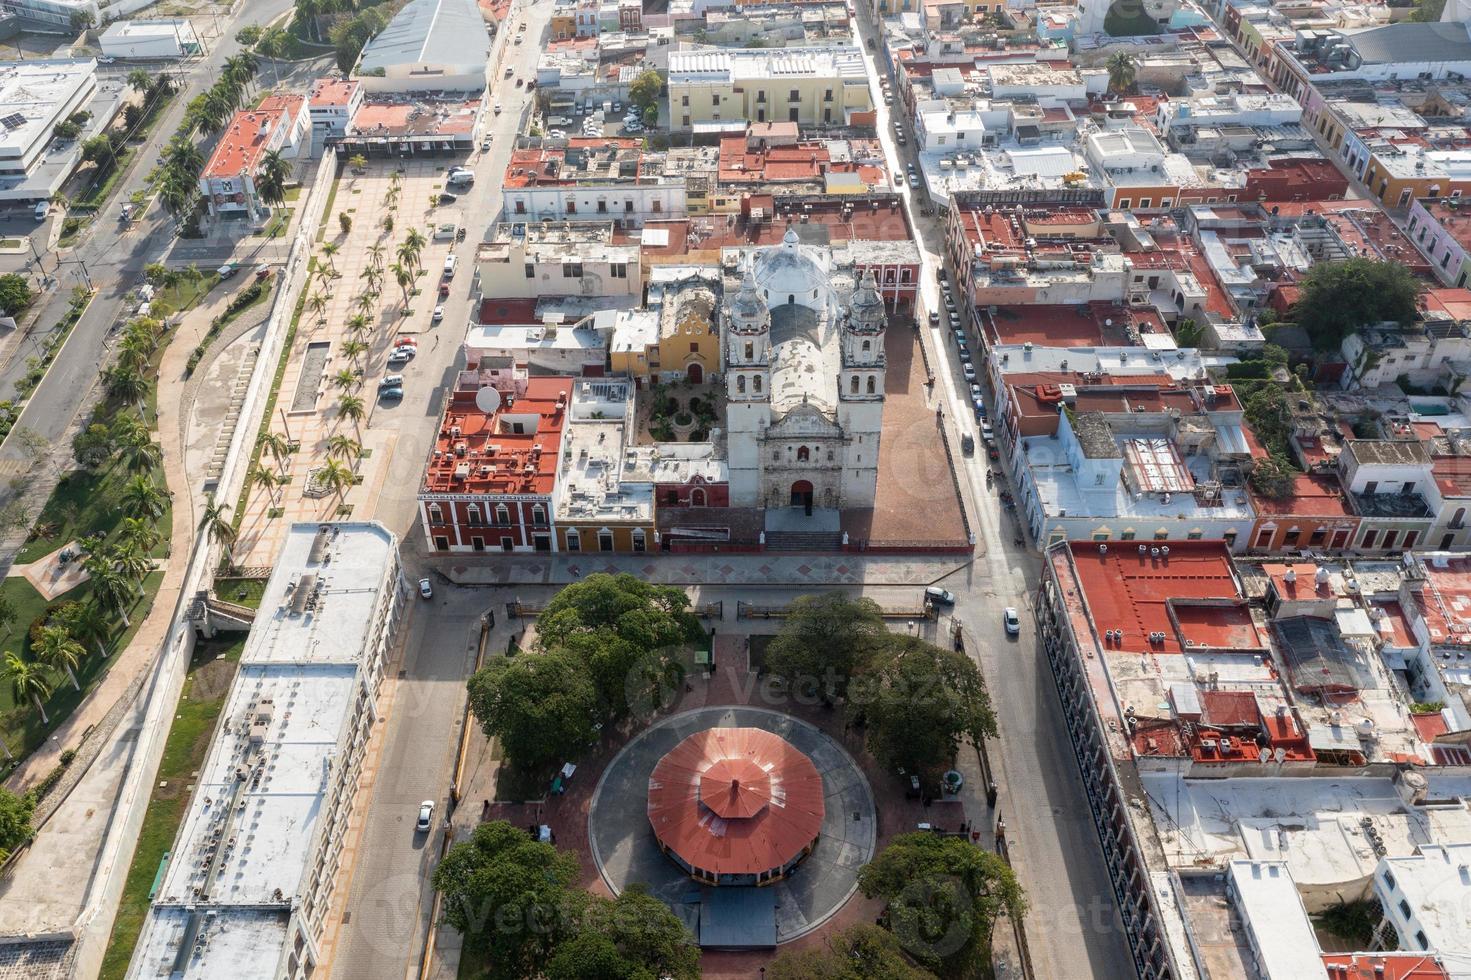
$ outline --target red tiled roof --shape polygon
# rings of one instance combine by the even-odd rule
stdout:
[[[477,323],[484,325],[534,325],[541,322],[534,317],[539,298],[483,298],[478,309]]]
[[[1101,635],[1110,630],[1121,631],[1122,637],[1105,644],[1109,649],[1152,654],[1185,652],[1184,639],[1207,648],[1247,650],[1264,649],[1264,643],[1241,596],[1225,544],[1219,541],[1189,541],[1149,542],[1115,541],[1100,555],[1098,543],[1074,542],[1069,544],[1094,628]],[[1192,600],[1234,600],[1230,605],[1197,605]],[[1167,544],[1169,554],[1151,555],[1150,550]],[[1150,633],[1164,633],[1164,642],[1150,643]],[[1171,605],[1184,635],[1178,633],[1170,615]]]
[[[237,111],[226,126],[202,174],[202,178],[233,178],[248,173],[253,173],[268,145],[272,134],[288,112],[299,112],[304,99],[300,96],[271,96],[257,109]]]
[[[1329,980],[1446,980],[1451,976],[1431,954],[1421,952],[1326,954],[1322,956]]]
[[[573,379],[563,377],[531,377],[525,395],[503,404],[493,415],[481,411],[474,402],[479,385],[461,387],[452,393],[424,474],[421,492],[497,495],[550,494],[554,488],[559,451]]]
[[[1337,475],[1301,473],[1293,477],[1290,494],[1281,499],[1267,498],[1250,491],[1257,513],[1264,518],[1279,517],[1333,518],[1350,516],[1354,513],[1349,507]]]
[[[320,78],[314,82],[310,91],[310,105],[315,106],[337,106],[344,107],[350,104],[355,92],[361,87],[361,83],[353,79],[337,78]]]
[[[1432,474],[1443,496],[1452,497],[1471,496],[1471,457],[1455,456],[1435,456],[1432,462]]]

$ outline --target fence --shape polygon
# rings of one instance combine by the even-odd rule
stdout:
[[[790,615],[790,606],[764,606],[737,600],[737,619],[783,619]],[[926,602],[923,606],[898,609],[882,609],[880,615],[884,620],[936,620],[939,614],[932,604]]]

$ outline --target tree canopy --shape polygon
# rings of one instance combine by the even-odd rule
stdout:
[[[769,980],[934,980],[935,975],[929,971],[915,966],[907,959],[899,942],[893,934],[877,926],[864,923],[827,936],[822,947],[784,952],[769,965],[766,974]]]
[[[1416,300],[1422,285],[1403,264],[1357,257],[1340,262],[1319,263],[1311,268],[1302,280],[1300,297],[1295,308],[1296,320],[1319,350],[1335,350],[1345,336],[1363,327],[1387,321],[1407,323],[1416,316]]]
[[[493,978],[518,978],[538,975],[556,943],[567,936],[569,889],[576,881],[581,870],[574,854],[561,852],[551,844],[534,841],[525,831],[501,820],[480,824],[469,839],[452,847],[434,871],[433,884],[442,895],[444,920],[461,933],[466,947],[483,955]]]
[[[34,299],[34,295],[24,276],[18,273],[8,273],[0,276],[0,312],[13,316],[20,313],[30,306]]]
[[[0,862],[4,861],[14,849],[29,839],[32,832],[30,822],[34,807],[34,799],[28,795],[19,796],[0,786]]]
[[[444,920],[463,934],[465,945],[488,965],[489,976],[498,980],[535,976],[559,980],[694,980],[700,976],[699,951],[691,944],[682,923],[665,904],[634,883],[614,900],[593,896],[576,888],[580,869],[576,856],[535,840],[524,831],[502,820],[478,825],[470,839],[453,847],[434,873],[434,887],[443,894]]]
[[[507,757],[517,766],[532,770],[565,761],[587,748],[596,739],[597,692],[582,663],[565,651],[552,652],[493,659],[469,679],[469,705],[488,737],[497,737]]]
[[[663,86],[662,80],[657,71],[648,69],[638,75],[629,86],[628,93],[630,103],[645,111],[657,106],[657,101]]]
[[[1025,913],[1026,900],[1012,870],[1000,856],[971,844],[964,838],[921,832],[898,835],[859,874],[859,886],[866,897],[885,900],[887,922],[903,949],[922,964],[944,976],[964,975],[972,965],[989,954],[992,927],[997,917],[1004,912],[1014,917]]]
[[[791,603],[783,627],[766,648],[766,667],[800,691],[819,691],[829,699],[845,697],[851,677],[869,662],[889,635],[883,623],[880,606],[868,598],[851,598],[839,591],[801,597]]]
[[[893,635],[850,688],[850,699],[860,708],[867,722],[866,746],[884,766],[912,773],[931,773],[950,765],[965,737],[977,742],[996,733],[996,723],[990,700],[978,667],[964,653],[937,646],[915,637]]]

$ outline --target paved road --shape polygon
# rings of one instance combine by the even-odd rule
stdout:
[[[1039,560],[1024,544],[1017,546],[1015,525],[1003,515],[994,493],[986,488],[984,455],[969,458],[958,455],[979,545],[977,561],[941,582],[959,596],[955,614],[972,638],[996,708],[1001,737],[991,753],[1002,792],[997,807],[1008,824],[1014,862],[1032,907],[1026,919],[1029,942],[1038,977],[1126,977],[1134,976],[1118,913],[1051,675],[1037,648],[1027,606],[1038,577]],[[924,327],[953,446],[962,431],[976,432],[969,393],[947,325],[938,331]],[[938,219],[919,216],[919,206],[929,202],[923,190],[910,190],[906,185],[902,192],[921,248],[922,324],[929,310],[941,310],[937,275],[944,262],[944,228]],[[859,4],[858,35],[869,64],[879,118],[879,134],[893,173],[900,174],[911,158],[896,145],[877,83],[882,71],[866,42],[883,43],[866,5]],[[1007,639],[1000,625],[1001,610],[1016,606],[1024,619],[1020,638]]]
[[[53,444],[59,442],[76,415],[109,352],[110,331],[125,315],[124,295],[139,283],[144,265],[163,259],[173,239],[173,224],[156,205],[130,229],[122,230],[117,219],[122,204],[134,191],[144,187],[149,168],[180,123],[187,102],[213,82],[225,60],[241,50],[233,35],[240,26],[266,23],[293,6],[292,0],[249,0],[209,55],[187,67],[181,91],[155,126],[149,140],[134,152],[134,167],[94,223],[94,229],[79,247],[44,256],[43,263],[49,271],[61,258],[63,286],[52,293],[37,322],[45,329],[59,320],[68,306],[70,286],[83,281],[83,269],[99,292],[26,407],[18,423],[34,431]],[[8,440],[0,449],[0,474],[17,471],[27,458],[16,440]],[[25,370],[25,348],[0,374],[0,392],[9,393]],[[11,491],[0,485],[0,505],[8,502]]]
[[[384,746],[371,788],[346,907],[351,912],[328,967],[334,980],[397,980],[419,965],[432,897],[428,881],[438,857],[438,833],[427,852],[423,835],[412,834],[413,814],[421,800],[434,799],[444,811],[465,692],[464,682],[474,661],[469,638],[478,638],[480,614],[507,599],[496,590],[460,590],[438,582],[435,601],[421,605],[412,620],[384,738]],[[374,515],[402,537],[407,573],[417,578],[422,544],[418,537],[416,492],[423,465],[433,439],[446,386],[453,383],[474,292],[472,250],[499,214],[501,181],[529,102],[525,91],[497,70],[481,130],[493,136],[490,152],[472,154],[476,184],[456,202],[468,225],[467,243],[460,245],[461,270],[453,282],[442,324],[419,334],[419,355],[403,369],[406,396],[400,403],[375,406],[369,427],[396,430],[397,441]],[[539,44],[509,45],[519,19],[528,20],[528,38],[538,38],[550,20],[550,5],[518,9],[500,33],[506,42],[507,60],[521,79],[532,77]],[[489,643],[505,647],[505,619]],[[503,106],[500,115],[490,110],[497,101]]]

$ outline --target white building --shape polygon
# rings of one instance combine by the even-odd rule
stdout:
[[[325,77],[314,82],[308,96],[308,110],[314,134],[325,136],[344,136],[353,117],[364,101],[364,90],[361,83],[352,79]]]
[[[121,84],[98,86],[95,59],[42,59],[0,63],[0,201],[38,201],[50,198],[70,176],[80,161],[81,143],[107,126],[115,116],[121,99]],[[83,109],[91,114],[80,136],[74,140],[53,139],[55,126]]]
[[[1471,900],[1471,843],[1440,845],[1427,843],[1420,846],[1414,856],[1384,857],[1374,878],[1374,890],[1383,908],[1385,917],[1397,932],[1399,949],[1436,952],[1460,965],[1457,976],[1471,974],[1471,920],[1466,911]]]
[[[1281,861],[1232,860],[1228,866],[1227,891],[1240,917],[1243,932],[1259,975],[1263,977],[1317,977],[1323,974],[1318,942],[1287,864]]]
[[[268,208],[257,192],[255,181],[266,155],[274,151],[288,158],[296,155],[309,130],[305,98],[299,95],[273,95],[266,98],[256,109],[238,111],[227,125],[199,179],[200,189],[212,215],[250,219],[260,215]]]
[[[781,245],[728,255],[726,265],[737,264],[740,279],[727,279],[724,325],[731,505],[741,507],[828,509],[871,507],[875,498],[884,389],[886,309],[871,273],[859,282],[853,267],[835,263],[832,249],[800,244],[796,229],[789,227]]]
[[[0,0],[0,5],[20,16],[68,31],[73,31],[74,18],[85,16],[90,24],[96,26],[114,20],[151,5],[156,0]]]
[[[378,717],[377,700],[386,661],[408,590],[400,568],[397,538],[378,523],[293,524],[265,590],[207,758],[194,781],[197,787],[145,922],[128,976],[132,980],[283,980],[304,980],[317,967],[324,933],[332,923],[333,890],[366,747]]]
[[[394,18],[387,27],[364,47],[354,74],[369,92],[481,92],[486,89],[490,56],[490,38],[476,0],[411,0]]]
[[[173,59],[199,54],[202,47],[190,21],[181,17],[163,20],[117,21],[109,25],[99,38],[102,55],[116,59],[154,60]]]

